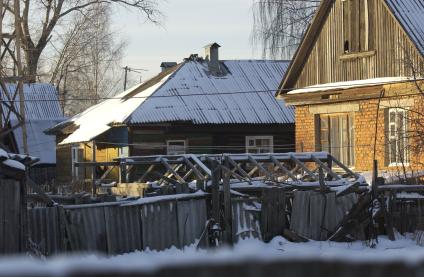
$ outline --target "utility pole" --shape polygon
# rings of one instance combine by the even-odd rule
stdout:
[[[20,0],[9,1],[5,2],[1,0],[0,3],[0,98],[5,104],[0,106],[0,142],[10,135],[12,131],[20,127],[22,130],[22,138],[23,152],[28,154],[27,131],[25,123],[25,99],[23,89],[24,75],[21,57],[21,43],[22,37],[21,28],[20,5]],[[11,87],[8,83],[15,83],[16,87],[15,91],[9,91]],[[19,121],[15,124],[10,121],[13,114]],[[7,28],[4,27],[8,25],[4,22],[13,22],[13,25]],[[19,154],[19,148],[8,149]],[[19,106],[15,105],[15,101],[19,101]],[[7,5],[13,6],[8,8]],[[9,66],[6,65],[10,62]],[[17,70],[17,75],[15,70]]]
[[[124,91],[126,90],[127,86],[128,72],[133,72],[137,73],[141,75],[143,73],[140,71],[149,71],[145,69],[137,69],[131,68],[127,66],[126,66],[122,69],[124,69]],[[140,84],[141,82],[141,76],[140,78]]]

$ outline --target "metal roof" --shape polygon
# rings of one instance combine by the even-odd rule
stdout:
[[[66,119],[63,114],[55,87],[53,85],[44,83],[34,83],[32,84],[24,84],[23,88],[25,100],[25,108],[28,148],[28,154],[39,158],[39,164],[52,164],[56,163],[56,152],[55,154],[56,145],[55,136],[47,135],[43,131]],[[24,153],[22,134],[22,128],[20,127],[13,130],[13,134],[20,153]],[[7,84],[7,89],[12,99],[16,89],[16,84]],[[15,125],[19,122],[15,114],[11,114],[10,122]],[[19,111],[19,94],[13,102],[17,111]],[[4,110],[8,110],[7,106],[2,104]]]
[[[200,60],[195,61],[189,60],[183,63],[168,79],[164,84],[151,94],[130,116],[126,122],[132,124],[186,121],[196,124],[282,124],[294,122],[294,109],[285,106],[284,101],[275,99],[275,93],[289,63],[288,61],[246,60],[221,61],[222,74],[212,75],[208,68],[207,62]]]
[[[63,114],[55,87],[53,85],[45,83],[35,83],[31,84],[24,84],[23,88],[25,100],[25,106],[26,118],[27,120],[40,119],[54,119],[63,118]],[[12,98],[16,88],[16,84],[7,84],[8,90]],[[19,94],[15,100],[14,104],[17,111],[19,111]],[[8,109],[4,104],[2,109]]]
[[[414,43],[422,55],[424,55],[424,0],[386,0],[387,4],[400,23],[403,27],[406,32]]]

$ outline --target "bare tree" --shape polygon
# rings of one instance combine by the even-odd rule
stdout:
[[[138,11],[144,15],[148,21],[157,23],[160,17],[160,13],[157,6],[157,0],[22,0],[21,24],[22,42],[22,47],[24,51],[25,69],[25,75],[29,81],[35,81],[41,55],[54,35],[55,30],[61,21],[76,13],[87,14],[99,4],[104,4],[112,6],[121,6],[134,9]],[[7,8],[13,13],[13,6],[6,1]]]
[[[120,64],[124,47],[124,42],[120,40],[118,34],[110,30],[110,21],[111,13],[109,5],[99,4],[85,14],[76,13],[72,18],[68,28],[64,30],[62,34],[57,34],[57,39],[51,42],[52,47],[54,52],[52,54],[53,60],[48,63],[52,69],[49,73],[50,77],[50,82],[55,84],[61,94],[63,102],[63,108],[66,114],[74,114],[94,104],[96,104],[99,98],[113,95],[117,90],[118,83],[122,76],[122,72]],[[66,100],[70,98],[78,100]]]
[[[254,46],[261,45],[263,57],[291,59],[299,44],[308,25],[311,21],[316,9],[320,5],[320,0],[257,0],[253,5],[253,16],[252,43]]]

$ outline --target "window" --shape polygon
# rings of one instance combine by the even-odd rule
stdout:
[[[342,0],[343,20],[343,39],[344,37],[343,45],[345,54],[366,51],[370,49],[369,33],[370,25],[369,10],[372,9],[374,0]]]
[[[273,137],[271,136],[246,136],[246,153],[273,153]]]
[[[78,146],[73,146],[71,149],[72,168],[72,178],[73,180],[77,180],[81,179],[82,169],[78,167],[76,167],[74,163],[82,161],[82,154],[83,149],[82,149]]]
[[[408,123],[407,118],[407,110],[403,109],[395,108],[389,108],[387,117],[386,121],[388,133],[387,145],[388,153],[388,165],[396,165],[409,162],[408,148],[407,127]]]
[[[354,130],[353,115],[349,114],[336,114],[334,115],[319,115],[317,123],[317,129],[319,132],[318,138],[319,138],[318,147],[320,151],[325,151],[330,153],[339,161],[348,166],[354,166]]]
[[[186,144],[186,140],[168,140],[167,143],[167,155],[177,155],[186,154],[186,149],[187,145]]]
[[[118,149],[119,153],[119,157],[122,158],[129,157],[129,147],[127,146],[123,147],[119,147]]]

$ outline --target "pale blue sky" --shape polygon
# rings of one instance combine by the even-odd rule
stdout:
[[[119,31],[121,36],[128,42],[123,64],[135,68],[144,68],[150,71],[143,74],[143,80],[160,72],[159,64],[163,61],[174,61],[179,62],[193,52],[203,56],[203,46],[211,42],[217,42],[221,45],[220,54],[220,59],[245,59],[260,58],[259,51],[253,51],[250,42],[250,36],[252,25],[252,0],[167,0],[160,5],[161,10],[165,16],[162,27],[147,23],[143,23],[143,18],[135,12],[124,10],[117,10],[113,15],[115,24],[114,28]],[[136,75],[131,77],[137,79]]]

